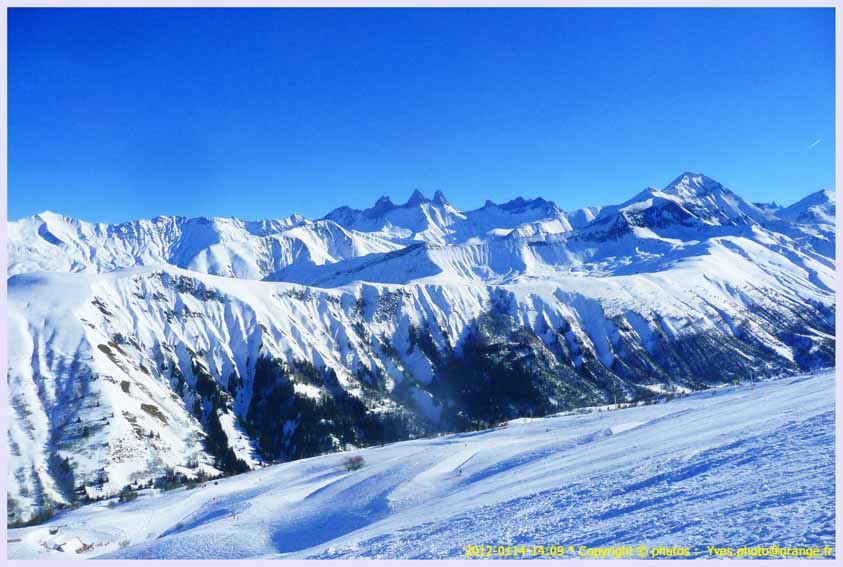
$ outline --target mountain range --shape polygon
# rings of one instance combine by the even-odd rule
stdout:
[[[299,216],[263,221],[216,218],[159,217],[113,225],[90,223],[48,212],[8,223],[10,465],[9,470],[10,522],[37,520],[51,509],[179,477],[244,471],[267,463],[445,432],[478,429],[511,419],[812,370],[833,365],[835,326],[835,194],[817,191],[790,206],[749,202],[706,175],[686,172],[662,189],[648,188],[624,203],[565,212],[550,200],[521,198],[468,211],[457,210],[440,191],[430,200],[417,191],[401,206],[384,197],[367,209],[338,208],[317,221]]]

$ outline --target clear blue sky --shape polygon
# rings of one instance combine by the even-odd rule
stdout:
[[[489,200],[542,196],[567,209],[620,202],[649,185],[662,186],[685,170],[705,172],[749,199],[789,202],[834,183],[834,18],[832,9],[470,10],[70,10],[10,9],[9,18],[9,216],[12,220],[47,209],[89,220],[110,222],[168,214],[268,218],[298,212],[315,218],[344,203],[363,208],[385,193],[403,203],[415,187],[430,195],[439,188],[460,208],[474,208]]]

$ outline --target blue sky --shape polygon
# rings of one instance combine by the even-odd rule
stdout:
[[[363,208],[385,193],[402,203],[416,187],[429,195],[441,189],[457,207],[471,208],[520,196],[549,198],[565,209],[621,202],[649,185],[663,186],[685,170],[706,172],[748,199],[791,203],[805,194],[834,185],[834,18],[832,9],[470,10],[63,10],[9,9],[9,219],[15,219],[47,209],[89,220],[111,222],[168,214],[269,218],[298,212],[315,218],[344,203]]]

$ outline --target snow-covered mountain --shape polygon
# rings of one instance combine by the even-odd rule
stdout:
[[[516,229],[534,230],[537,225],[550,232],[567,232],[592,220],[599,207],[565,213],[554,203],[541,198],[531,199],[518,198],[503,204],[496,204],[487,200],[484,206],[478,209],[464,212],[453,207],[441,191],[435,193],[433,200],[429,200],[416,189],[404,205],[396,205],[386,196],[379,199],[373,207],[363,210],[341,207],[328,214],[324,219],[333,221],[349,229],[408,244],[419,241],[440,245],[456,243],[507,235]]]
[[[776,214],[783,219],[802,224],[835,225],[835,194],[830,191],[819,191],[808,196],[794,204],[781,210]]]
[[[691,558],[712,558],[707,546],[726,547],[737,556],[740,548],[773,545],[835,551],[834,374],[828,373],[698,392],[663,403],[624,409],[600,407],[542,419],[515,420],[503,428],[423,439],[286,463],[230,478],[161,493],[148,489],[133,503],[102,502],[64,513],[45,525],[9,530],[9,557],[15,559],[119,558],[124,559],[219,559],[294,558],[465,559],[468,545],[501,545],[515,557],[588,557],[626,544],[638,559],[643,544],[652,557],[657,547],[686,549]],[[350,472],[342,464],[350,457],[362,457],[362,468]]]
[[[312,221],[296,215],[283,219],[253,222],[229,218],[207,218],[159,217],[111,225],[89,223],[49,212],[9,223],[9,274],[43,271],[99,273],[137,266],[154,265],[169,265],[199,272],[238,278],[260,279],[288,265],[332,263],[341,259],[398,249],[400,245],[369,235],[347,230],[331,221]]]
[[[481,209],[463,212],[452,207],[440,191],[431,202],[416,191],[405,205],[394,206],[388,197],[381,198],[373,207],[362,211],[342,207],[315,221],[295,215],[282,219],[262,221],[244,221],[232,218],[190,218],[165,216],[113,225],[95,224],[48,212],[9,223],[9,274],[43,271],[101,273],[123,268],[164,264],[209,274],[248,279],[262,279],[284,268],[314,266],[372,254],[394,251],[417,242],[444,244],[507,235],[515,229],[531,232],[555,233],[569,231],[590,221],[598,208],[564,213],[553,203],[540,199],[527,200],[520,198],[501,205],[488,202]]]
[[[395,205],[385,196],[364,211],[341,206],[316,222],[297,215],[278,220],[250,221],[228,218],[159,217],[111,225],[89,223],[49,212],[9,223],[9,274],[43,271],[100,273],[137,266],[168,265],[208,274],[249,279],[295,280],[315,268],[376,254],[403,253],[406,247],[422,243],[440,247],[496,245],[505,237],[527,241],[572,241],[605,233],[613,238],[629,231],[642,238],[652,237],[645,229],[657,229],[658,234],[691,241],[694,235],[680,231],[684,228],[696,230],[714,227],[768,226],[793,238],[819,234],[826,243],[834,236],[834,193],[820,190],[791,206],[775,208],[748,203],[717,182],[701,174],[684,173],[662,190],[649,188],[623,204],[564,212],[550,200],[520,198],[498,205],[488,200],[482,208],[463,212],[453,207],[439,190],[431,201],[416,190],[404,205]],[[578,264],[578,258],[566,257],[555,264]],[[594,255],[588,250],[578,256]]]
[[[648,189],[624,203],[566,213],[550,201],[521,199],[460,212],[439,192],[430,200],[417,192],[402,206],[383,198],[367,210],[342,208],[315,222],[299,217],[263,222],[165,217],[116,225],[96,225],[48,213],[9,224],[9,291],[10,519],[23,521],[51,506],[103,496],[170,476],[244,470],[265,463],[441,432],[480,428],[504,420],[748,378],[795,373],[834,364],[834,200],[828,192],[782,209],[756,207],[705,175],[686,173],[661,190]]]

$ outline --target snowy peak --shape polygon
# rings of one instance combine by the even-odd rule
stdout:
[[[520,196],[502,204],[497,204],[487,199],[483,208],[495,208],[515,214],[524,213],[528,211],[538,211],[543,214],[550,216],[558,214],[562,212],[553,201],[546,200],[540,197],[532,199],[526,199]]]
[[[345,206],[334,210],[324,217],[349,229],[371,234],[408,244],[414,241],[424,241],[436,244],[459,243],[474,239],[502,236],[527,224],[549,222],[559,225],[550,230],[557,232],[571,230],[572,226],[564,212],[554,203],[543,198],[527,199],[519,197],[500,205],[488,200],[480,209],[463,212],[452,206],[442,191],[436,191],[432,201],[416,189],[404,205],[396,205],[387,197],[383,197],[371,208],[359,210]],[[578,226],[589,222],[598,208],[575,212]],[[523,227],[528,231],[535,231],[535,227]]]
[[[388,196],[382,196],[375,202],[374,206],[366,210],[367,213],[374,215],[387,212],[397,207],[394,204]]]
[[[405,209],[416,208],[432,202],[422,194],[420,190],[415,189],[407,201],[402,205],[396,205],[389,196],[383,195],[375,202],[373,206],[362,210],[357,209],[347,206],[342,206],[333,210],[322,218],[332,220],[345,226],[352,224],[362,218],[366,218],[373,219],[381,217],[397,209]],[[441,192],[437,191],[437,199],[433,201],[436,205],[448,204]]]
[[[47,223],[52,222],[78,222],[76,220],[66,216],[49,210],[45,210],[29,218],[40,220]]]
[[[835,225],[836,205],[836,195],[834,191],[823,190],[811,194],[796,203],[779,211],[778,216],[783,219],[796,223],[805,224],[813,224],[818,223],[831,225]]]
[[[333,221],[347,229],[390,240],[404,245],[418,240],[444,244],[452,231],[450,227],[462,218],[462,214],[448,203],[442,192],[437,192],[433,201],[424,196],[419,190],[415,190],[403,205],[395,205],[388,196],[381,197],[373,207],[362,210],[344,206],[331,211],[324,219]]]
[[[691,203],[693,207],[701,203],[707,205],[713,214],[708,219],[724,224],[760,224],[768,221],[773,218],[772,214],[753,204],[744,200],[719,182],[702,174],[685,173],[667,187],[664,192],[679,196]]]
[[[660,191],[650,187],[630,202],[626,203],[624,209],[628,211],[634,210],[639,217],[644,216],[644,225],[651,228],[654,223],[658,226],[677,224],[688,226],[739,226],[761,224],[772,219],[771,214],[744,200],[717,181],[700,173],[685,172]]]
[[[664,188],[663,192],[668,194],[675,195],[681,198],[694,198],[714,192],[724,191],[731,193],[719,182],[701,173],[685,172],[679,176]]]
[[[700,212],[703,207],[709,209],[708,220],[725,224],[762,224],[778,219],[800,224],[820,224],[833,225],[835,221],[835,193],[827,190],[815,192],[788,207],[782,207],[775,202],[754,204],[745,201],[718,182],[702,174],[686,172],[669,184],[662,192],[681,198],[691,211]]]

